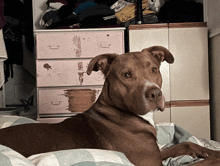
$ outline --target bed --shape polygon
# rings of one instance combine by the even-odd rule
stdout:
[[[83,166],[87,165],[92,166],[126,166],[132,166],[132,165],[123,153],[114,151],[107,150],[91,149],[77,149],[57,151],[33,155],[27,158],[10,148],[2,145],[0,145],[0,165],[15,166]],[[220,150],[220,143],[210,140],[203,139],[199,139],[184,130],[179,126],[173,123],[160,123],[154,125],[157,130],[158,144],[161,150],[176,144],[183,142],[193,142],[202,146],[215,150]],[[0,128],[3,128],[15,125],[23,124],[28,123],[40,123],[31,119],[18,116],[0,116]],[[167,166],[176,166],[182,165],[187,166],[199,161],[203,159],[193,158],[189,156],[181,156],[176,158],[170,158],[162,162]]]

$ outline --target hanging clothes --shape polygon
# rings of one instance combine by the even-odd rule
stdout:
[[[6,81],[10,76],[13,77],[13,71],[12,64],[22,65],[23,63],[23,53],[22,36],[24,33],[25,12],[26,11],[23,3],[19,0],[8,0],[4,2],[4,8],[5,24],[3,28],[4,40],[8,57],[8,58],[5,62],[5,77]]]
[[[4,10],[4,1],[0,1],[0,29],[2,29],[5,23]]]

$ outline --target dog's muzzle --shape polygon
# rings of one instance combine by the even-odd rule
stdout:
[[[152,87],[154,88],[151,88],[145,92],[145,96],[147,100],[151,103],[156,105],[158,107],[156,108],[162,111],[164,110],[164,103],[165,105],[163,94],[162,96],[162,92],[159,88],[155,87]]]
[[[148,90],[145,94],[146,99],[150,101],[151,102],[157,102],[161,100],[162,98],[162,91],[158,88],[154,87],[156,88],[152,88]]]

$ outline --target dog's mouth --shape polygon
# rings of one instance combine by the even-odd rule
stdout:
[[[163,95],[161,99],[162,100],[160,100],[156,102],[152,102],[148,101],[148,108],[150,108],[150,111],[156,112],[154,111],[159,111],[163,112],[165,109],[165,99]]]
[[[164,95],[160,101],[156,103],[157,106],[157,110],[163,112],[165,109],[165,100]]]
[[[163,112],[165,110],[160,109],[162,108],[157,107],[152,109],[148,112],[156,112],[160,111]]]
[[[158,108],[154,109],[149,112],[155,112],[162,111]]]

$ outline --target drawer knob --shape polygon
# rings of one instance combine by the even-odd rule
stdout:
[[[98,43],[98,46],[102,48],[110,48],[111,44],[109,43],[103,42],[105,43]]]
[[[48,47],[51,49],[59,49],[60,47],[60,45],[54,46],[49,45]]]
[[[60,105],[61,101],[51,101],[51,104],[54,105]]]

